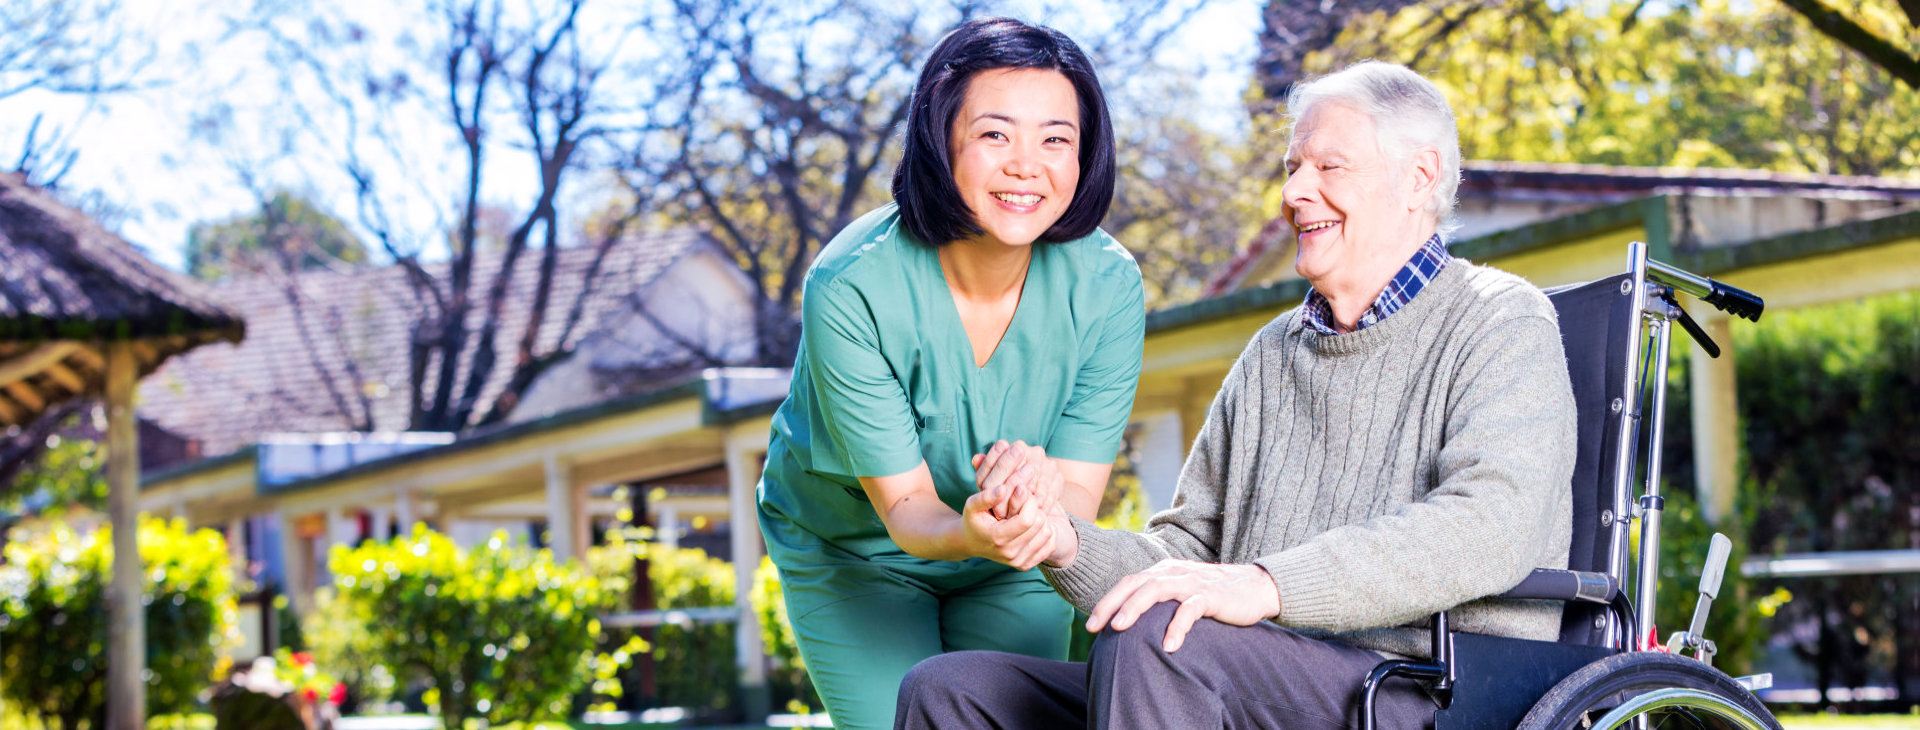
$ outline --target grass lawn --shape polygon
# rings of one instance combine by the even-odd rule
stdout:
[[[1842,715],[1816,714],[1792,714],[1778,716],[1783,727],[1789,730],[1814,729],[1827,730],[1877,729],[1886,728],[1920,728],[1920,714]]]

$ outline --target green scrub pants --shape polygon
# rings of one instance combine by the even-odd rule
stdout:
[[[1066,658],[1073,610],[1036,571],[990,570],[985,578],[960,586],[936,585],[878,563],[857,564],[836,563],[779,568],[794,632],[810,677],[837,729],[856,730],[893,728],[898,689],[906,673],[919,661],[948,651],[993,650],[1058,660]]]

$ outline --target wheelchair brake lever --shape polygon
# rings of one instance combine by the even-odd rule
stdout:
[[[1677,318],[1680,325],[1702,348],[1711,358],[1718,358],[1721,353],[1720,348],[1678,302],[1670,290],[1662,294],[1661,298],[1678,314]]]

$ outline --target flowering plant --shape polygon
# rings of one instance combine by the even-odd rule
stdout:
[[[322,702],[337,706],[343,701],[346,689],[345,685],[320,669],[309,652],[293,652],[281,647],[275,652],[274,677],[289,688],[289,693],[311,705],[317,706]]]

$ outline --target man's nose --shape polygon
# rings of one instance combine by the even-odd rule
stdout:
[[[1313,195],[1315,187],[1309,167],[1301,166],[1300,168],[1288,174],[1282,186],[1282,203],[1291,207],[1295,201],[1307,201]]]

